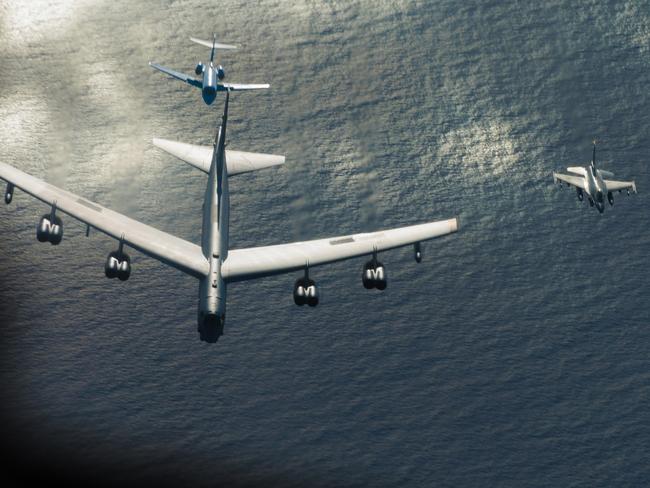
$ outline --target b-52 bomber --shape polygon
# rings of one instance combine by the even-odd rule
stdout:
[[[236,49],[235,45],[224,44],[216,42],[216,35],[213,35],[213,41],[208,41],[190,37],[191,41],[204,46],[211,47],[211,54],[209,64],[199,63],[196,65],[195,74],[202,77],[198,79],[191,76],[162,66],[156,63],[149,62],[150,66],[179,80],[201,89],[204,102],[208,105],[212,104],[216,98],[218,91],[235,90],[253,90],[270,88],[270,84],[250,84],[228,83],[222,82],[225,78],[225,71],[222,64],[214,65],[215,53],[217,49],[229,50]]]
[[[566,170],[579,176],[567,175],[553,172],[554,182],[561,184],[564,182],[569,186],[574,186],[576,189],[578,201],[584,201],[585,192],[591,207],[595,206],[601,214],[604,212],[605,205],[603,196],[607,195],[607,200],[612,207],[614,203],[613,192],[618,191],[626,190],[628,195],[632,192],[636,193],[635,181],[619,181],[604,179],[611,178],[615,175],[611,172],[596,168],[596,143],[594,140],[593,155],[589,166],[585,167],[568,167]]]
[[[420,262],[422,258],[421,242],[456,232],[458,227],[457,218],[375,232],[243,249],[229,249],[229,178],[237,174],[283,164],[285,157],[226,150],[226,133],[230,92],[226,91],[223,117],[212,147],[197,146],[159,139],[153,141],[156,145],[207,173],[202,222],[202,237],[200,246],[156,229],[47,183],[4,163],[0,163],[0,178],[8,182],[4,202],[11,203],[16,186],[50,206],[50,211],[42,216],[37,226],[36,235],[39,241],[59,245],[63,236],[63,223],[59,213],[67,214],[87,224],[87,233],[92,227],[117,240],[120,247],[108,254],[104,267],[106,277],[126,281],[131,273],[131,261],[124,248],[128,246],[194,277],[199,280],[198,327],[201,340],[215,343],[225,327],[227,284],[291,272],[301,273],[293,286],[293,298],[297,306],[316,306],[320,299],[315,281],[310,276],[310,270],[314,267],[362,256],[373,256],[364,266],[361,275],[364,288],[384,290],[387,282],[386,268],[378,259],[378,252],[413,244],[415,261]]]

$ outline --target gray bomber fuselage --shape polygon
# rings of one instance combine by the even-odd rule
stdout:
[[[213,156],[204,198],[202,230],[202,251],[209,263],[209,274],[200,280],[198,321],[200,334],[203,340],[214,343],[222,333],[225,319],[227,287],[221,273],[221,263],[226,259],[228,251],[229,223],[229,197],[227,165],[225,155],[225,143],[229,93],[226,91],[226,100],[222,124],[215,139]]]

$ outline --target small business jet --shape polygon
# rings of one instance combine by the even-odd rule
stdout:
[[[201,340],[214,343],[223,332],[226,310],[227,287],[230,283],[286,273],[300,273],[292,288],[295,305],[315,307],[319,301],[318,287],[309,274],[314,267],[362,256],[372,257],[362,268],[362,281],[364,288],[384,290],[387,283],[386,267],[378,260],[378,252],[413,244],[415,261],[420,262],[422,258],[421,242],[456,232],[458,227],[457,218],[381,231],[244,249],[229,249],[229,180],[231,176],[283,164],[285,156],[252,153],[225,149],[229,94],[227,90],[223,117],[212,147],[199,146],[155,138],[154,144],[208,174],[204,200],[201,245],[197,245],[156,229],[44,182],[9,165],[0,162],[0,178],[8,182],[5,195],[7,205],[12,201],[14,189],[18,188],[42,201],[50,207],[50,211],[42,216],[37,226],[36,235],[38,241],[59,245],[63,236],[63,223],[59,213],[69,214],[87,225],[86,236],[92,227],[117,240],[119,248],[108,254],[105,264],[105,277],[126,281],[131,273],[130,257],[123,249],[128,246],[194,277],[199,280],[198,327]]]
[[[564,182],[569,186],[575,186],[578,200],[583,201],[585,192],[591,207],[595,206],[601,214],[604,212],[605,205],[603,196],[607,195],[607,199],[610,205],[614,204],[613,192],[618,191],[626,190],[628,195],[632,192],[637,193],[634,181],[617,181],[605,179],[606,178],[611,178],[615,175],[610,172],[596,168],[596,143],[594,140],[593,155],[590,165],[586,167],[568,167],[567,171],[579,176],[567,175],[553,172],[554,182],[561,184]]]
[[[191,37],[191,41],[204,46],[211,47],[211,54],[209,64],[198,63],[195,69],[196,76],[201,76],[201,79],[197,79],[189,75],[175,71],[152,62],[148,62],[150,66],[175,78],[196,87],[201,88],[203,101],[208,105],[212,104],[216,98],[218,91],[235,90],[253,90],[270,88],[270,84],[247,84],[227,83],[223,82],[225,75],[225,71],[222,64],[214,65],[215,50],[220,49],[227,50],[236,49],[235,45],[224,44],[216,42],[216,35],[214,35],[212,42]]]

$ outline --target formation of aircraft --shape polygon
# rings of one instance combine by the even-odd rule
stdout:
[[[215,66],[214,62],[216,49],[229,50],[236,49],[236,46],[227,44],[217,43],[215,34],[212,42],[191,37],[191,41],[204,46],[211,47],[210,62],[205,64],[200,62],[195,66],[195,74],[202,77],[198,80],[192,76],[164,67],[156,63],[149,62],[150,66],[179,80],[201,89],[204,102],[209,105],[213,103],[216,98],[218,91],[234,90],[232,91],[265,89],[271,86],[268,84],[253,84],[227,83],[223,81],[226,75],[225,70],[221,64]]]
[[[613,178],[614,174],[611,172],[596,168],[596,143],[594,140],[592,159],[588,167],[568,167],[567,171],[575,175],[568,175],[553,172],[553,177],[555,182],[560,184],[565,183],[576,188],[578,200],[583,201],[586,193],[586,195],[591,207],[595,206],[601,214],[604,212],[605,206],[604,199],[606,194],[609,205],[613,206],[614,202],[613,192],[626,190],[628,195],[632,192],[636,193],[636,186],[634,181],[617,181],[605,178]]]
[[[270,85],[248,85],[224,83],[225,72],[221,65],[214,66],[215,49],[235,49],[233,45],[216,43],[216,35],[211,42],[190,38],[195,42],[212,48],[209,65],[198,63],[195,72],[203,75],[202,81],[152,63],[155,68],[201,89],[205,103],[212,104],[218,91],[226,92],[223,114],[212,146],[200,146],[159,138],[152,139],[154,145],[205,173],[207,177],[202,216],[202,235],[200,245],[184,240],[56,187],[0,161],[0,178],[7,182],[4,198],[7,205],[12,202],[16,187],[45,203],[50,208],[39,220],[36,231],[36,240],[57,245],[62,242],[64,226],[60,214],[66,214],[86,224],[86,237],[92,227],[117,240],[117,249],[108,253],[104,267],[106,277],[126,282],[131,274],[131,258],[124,250],[127,246],[196,278],[199,282],[198,329],[201,340],[214,343],[223,333],[226,314],[227,289],[230,283],[289,273],[297,273],[298,277],[293,284],[293,300],[296,305],[313,307],[319,304],[319,289],[309,272],[315,267],[363,256],[369,258],[362,267],[361,284],[367,289],[385,290],[387,283],[386,266],[377,258],[380,252],[405,246],[413,246],[415,262],[422,261],[422,242],[458,232],[458,218],[453,218],[368,233],[363,233],[242,249],[229,249],[229,221],[230,209],[229,186],[230,177],[284,164],[285,156],[225,149],[230,91],[266,88]],[[581,202],[586,194],[590,204],[604,212],[604,195],[613,206],[613,192],[625,190],[637,193],[634,181],[614,181],[612,173],[596,168],[596,142],[589,167],[568,167],[569,175],[553,173],[554,181],[574,186]]]

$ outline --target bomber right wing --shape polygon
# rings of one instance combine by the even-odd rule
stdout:
[[[562,181],[573,186],[578,188],[585,189],[584,182],[584,178],[580,177],[562,174],[553,172],[554,182]]]
[[[458,228],[457,218],[375,232],[261,247],[234,250],[230,250],[221,267],[222,276],[229,282],[241,281],[284,273],[335,262],[417,243],[456,232]]]
[[[202,82],[198,80],[193,77],[177,71],[167,68],[155,63],[149,62],[149,65],[154,68],[177,79],[199,88],[202,88]]]

